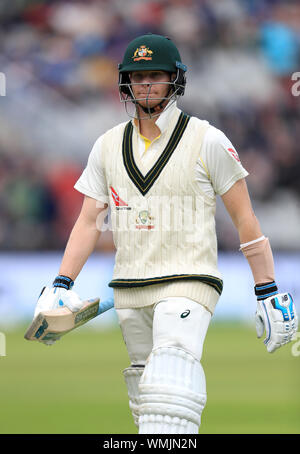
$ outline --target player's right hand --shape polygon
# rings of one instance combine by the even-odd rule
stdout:
[[[44,287],[37,302],[34,314],[34,319],[41,311],[47,311],[64,307],[68,307],[72,312],[76,312],[80,310],[83,306],[83,302],[80,298],[77,293],[72,290],[73,282],[70,278],[66,278],[63,276],[58,276],[55,280],[51,289],[48,287]]]

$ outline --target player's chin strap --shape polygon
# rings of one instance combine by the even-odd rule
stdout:
[[[156,106],[152,107],[144,107],[139,103],[137,101],[137,103],[142,110],[146,113],[152,114],[156,112],[164,107],[163,105],[164,101],[159,102]],[[157,109],[158,108],[160,109]]]

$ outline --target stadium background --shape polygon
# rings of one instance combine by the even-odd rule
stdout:
[[[87,162],[88,155],[97,137],[116,123],[127,120],[123,105],[119,103],[117,66],[130,39],[149,31],[170,36],[177,45],[188,68],[186,94],[178,105],[188,113],[208,120],[226,134],[238,151],[243,164],[250,174],[247,180],[255,211],[265,234],[270,238],[275,258],[277,280],[282,291],[291,291],[300,313],[300,232],[300,151],[300,98],[292,94],[292,74],[300,70],[300,4],[296,1],[260,0],[168,0],[156,1],[116,0],[54,1],[3,0],[0,5],[0,71],[6,76],[6,96],[0,96],[0,331],[6,335],[6,356],[0,357],[0,433],[135,433],[129,412],[125,387],[120,371],[129,364],[113,310],[65,338],[52,348],[26,343],[22,336],[31,319],[37,297],[43,285],[50,284],[57,273],[63,249],[82,202],[82,196],[72,188]],[[246,261],[238,250],[238,237],[222,204],[217,205],[217,227],[220,255],[220,268],[224,275],[225,287],[205,343],[203,362],[207,372],[208,400],[201,429],[201,433],[300,433],[299,357],[292,354],[292,344],[272,355],[267,354],[261,341],[256,340],[254,325],[255,300],[253,296],[253,281]],[[111,232],[106,231],[101,237],[95,253],[88,261],[76,283],[76,289],[82,297],[99,295],[104,299],[112,295],[107,285],[112,272],[114,253]]]

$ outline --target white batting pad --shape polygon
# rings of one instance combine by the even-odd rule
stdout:
[[[124,378],[127,386],[128,392],[129,402],[129,406],[133,416],[135,425],[138,427],[139,425],[139,406],[140,402],[139,387],[139,382],[144,370],[144,366],[138,366],[134,367],[132,366],[127,368],[123,372]]]
[[[139,433],[144,434],[197,434],[201,421],[201,414],[206,402],[206,383],[203,369],[199,361],[195,360],[192,355],[181,349],[170,347],[162,347],[152,351],[139,384],[140,396],[140,404]]]

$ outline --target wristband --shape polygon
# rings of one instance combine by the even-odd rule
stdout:
[[[255,291],[255,295],[257,296],[257,300],[262,300],[274,295],[278,293],[278,288],[274,280],[272,282],[255,285],[254,289]]]
[[[74,283],[74,281],[70,278],[66,276],[62,275],[58,275],[53,282],[53,287],[58,287],[63,288],[69,290],[73,287]]]

